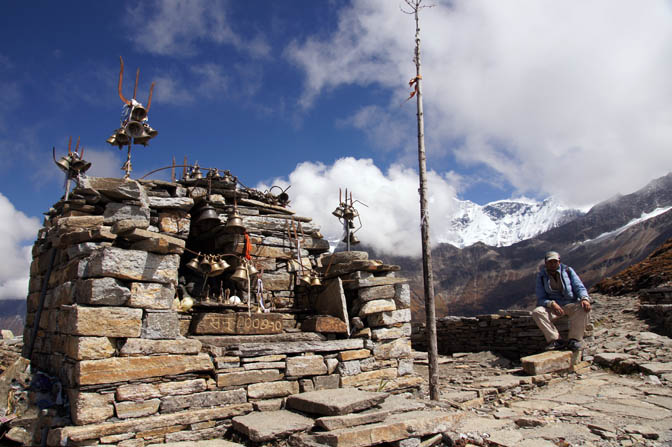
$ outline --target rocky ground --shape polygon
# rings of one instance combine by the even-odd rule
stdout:
[[[440,357],[441,406],[453,408],[460,413],[459,421],[448,435],[456,445],[545,447],[590,446],[672,446],[672,339],[654,333],[647,323],[638,317],[638,299],[632,296],[614,297],[594,295],[595,303],[592,317],[593,337],[585,342],[584,363],[576,372],[527,377],[518,365],[490,352],[456,354]],[[416,353],[416,371],[427,376],[426,354]]]

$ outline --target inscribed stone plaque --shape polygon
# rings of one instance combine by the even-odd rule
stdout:
[[[225,314],[215,313],[202,313],[195,316],[194,334],[248,334],[252,335],[261,334],[274,334],[282,332],[282,317],[280,314],[266,313],[254,313],[250,314],[244,313],[229,313]]]

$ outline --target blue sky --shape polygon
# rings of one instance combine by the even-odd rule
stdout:
[[[412,62],[414,24],[411,16],[400,13],[401,0],[305,0],[269,1],[144,0],[136,1],[7,2],[2,5],[0,63],[0,157],[0,249],[12,256],[25,259],[41,214],[63,194],[63,175],[51,161],[51,148],[64,155],[69,137],[80,137],[93,175],[120,177],[125,154],[104,142],[118,126],[121,105],[116,86],[121,55],[125,62],[124,95],[131,97],[136,68],[141,68],[137,99],[145,103],[151,81],[156,83],[148,121],[160,134],[146,147],[133,149],[133,178],[186,156],[204,166],[230,170],[247,186],[291,185],[292,206],[302,214],[312,216],[329,232],[338,232],[338,222],[329,214],[337,203],[337,188],[347,187],[366,204],[363,235],[384,251],[416,252],[418,248],[417,169],[414,101],[405,102],[415,68]],[[522,0],[513,3],[488,0],[436,0],[423,13],[423,81],[433,229],[436,241],[442,238],[440,223],[454,210],[454,198],[484,202],[521,196],[539,199],[552,195],[567,205],[585,207],[619,193],[627,193],[670,171],[672,134],[672,3],[668,0],[651,0],[644,9],[638,1],[584,0],[580,1]],[[0,269],[0,287],[25,270],[25,265]]]

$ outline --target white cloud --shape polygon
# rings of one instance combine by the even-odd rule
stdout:
[[[197,65],[190,66],[189,75],[185,77],[175,74],[168,74],[156,76],[153,81],[156,83],[154,101],[161,103],[181,105],[187,104],[191,104],[198,100],[213,100],[213,98],[220,98],[226,94],[231,82],[229,76],[225,74],[224,67],[213,63]]]
[[[262,36],[257,35],[248,39],[235,32],[230,25],[226,10],[227,1],[221,0],[153,0],[153,1],[138,2],[137,7],[126,10],[131,24],[128,31],[131,40],[143,50],[155,54],[175,56],[192,55],[198,53],[197,46],[202,42],[231,45],[240,51],[245,51],[253,57],[266,57],[271,49]]]
[[[28,293],[28,275],[31,259],[31,246],[37,235],[40,224],[37,218],[31,218],[16,209],[6,197],[0,193],[0,250],[6,262],[0,263],[0,299],[23,299]],[[27,241],[31,245],[25,245]]]
[[[121,177],[123,172],[121,167],[126,158],[126,150],[121,151],[114,147],[110,146],[108,150],[101,150],[85,148],[84,155],[84,160],[91,162],[91,167],[85,174],[92,177],[103,177],[114,178]]]
[[[554,195],[563,201],[578,206],[600,201],[618,192],[630,193],[651,179],[666,174],[672,165],[672,127],[668,118],[672,115],[672,59],[668,56],[672,41],[672,5],[667,0],[651,0],[645,8],[631,0],[597,0],[558,2],[550,0],[520,0],[514,7],[510,3],[485,0],[439,0],[436,7],[421,12],[424,104],[426,115],[426,134],[437,146],[451,147],[457,160],[465,166],[486,165],[507,180],[519,194]],[[356,0],[340,11],[338,27],[328,38],[314,37],[290,45],[285,54],[306,73],[302,104],[309,108],[323,91],[351,84],[363,86],[377,85],[392,89],[389,110],[393,110],[408,94],[407,80],[416,72],[412,59],[414,27],[413,17],[400,13],[398,3],[384,0]],[[376,137],[380,128],[359,126]],[[368,112],[364,107],[360,119]]]
[[[258,185],[257,189],[264,190],[275,184],[286,188],[289,184],[290,207],[300,215],[312,217],[326,238],[332,240],[342,237],[343,229],[337,218],[331,214],[339,203],[338,190],[347,188],[353,194],[353,198],[367,205],[355,204],[360,214],[363,227],[356,235],[364,243],[386,254],[420,255],[420,219],[417,171],[394,164],[385,174],[373,164],[371,159],[340,158],[329,166],[319,163],[306,162],[299,164],[287,179],[274,179],[271,185]],[[442,177],[432,171],[428,174],[430,230],[433,222],[438,223],[451,213],[454,202],[450,199],[456,195],[451,176]]]

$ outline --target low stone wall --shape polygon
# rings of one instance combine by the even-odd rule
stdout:
[[[640,302],[640,315],[647,319],[655,326],[659,328],[668,336],[672,337],[672,288],[667,287],[665,288],[647,289],[640,292],[639,296]]]
[[[490,351],[497,352],[511,359],[518,359],[524,356],[539,353],[547,344],[542,333],[537,327],[532,318],[530,311],[503,310],[496,314],[481,315],[474,317],[464,317],[450,316],[437,319],[437,341],[439,354],[448,355],[459,352],[471,352]],[[427,347],[425,324],[413,326],[412,343],[414,349],[426,351]],[[566,338],[568,329],[567,317],[556,320],[556,325],[562,336]]]

